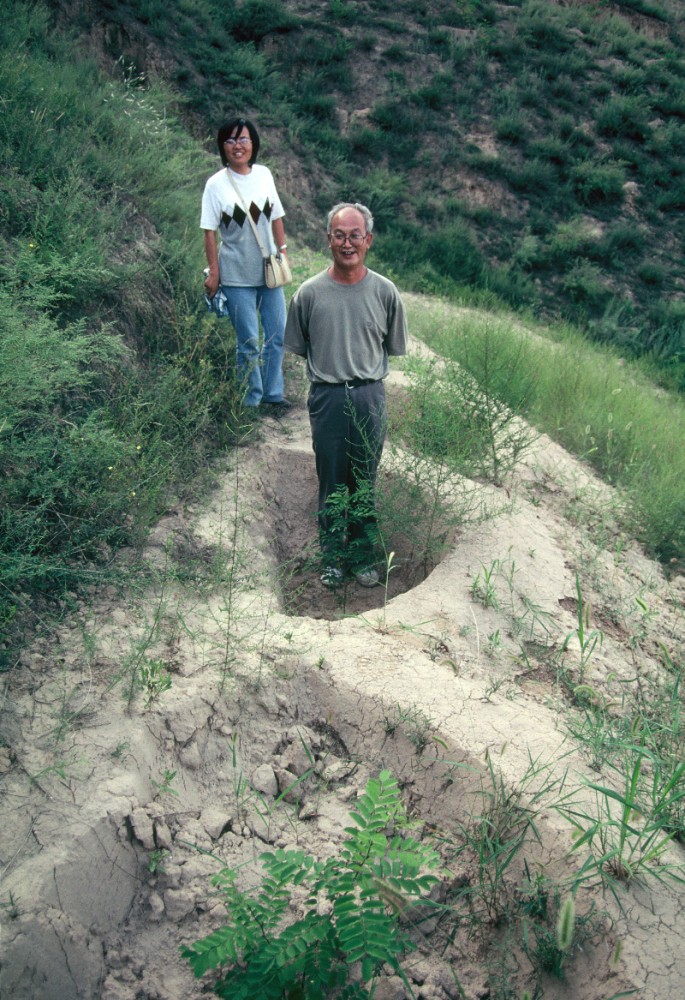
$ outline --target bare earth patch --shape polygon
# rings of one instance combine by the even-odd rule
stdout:
[[[256,447],[236,450],[221,472],[219,485],[205,505],[172,511],[153,531],[140,568],[132,552],[122,554],[122,586],[96,591],[57,628],[38,636],[4,680],[0,750],[3,963],[0,992],[13,1000],[91,998],[106,1000],[198,1000],[204,994],[177,951],[220,924],[226,914],[209,881],[221,865],[240,867],[241,886],[258,883],[262,850],[299,845],[320,859],[338,850],[354,799],[381,767],[394,772],[423,837],[438,838],[444,863],[438,900],[453,909],[413,927],[418,946],[405,967],[415,996],[431,1000],[520,997],[526,989],[551,998],[601,1000],[624,995],[661,1000],[685,996],[683,892],[676,883],[651,878],[618,886],[618,902],[591,879],[579,882],[575,910],[588,920],[582,946],[567,958],[563,981],[535,968],[520,933],[521,892],[541,870],[563,889],[586,855],[572,853],[571,827],[558,810],[559,789],[536,801],[536,791],[567,773],[566,786],[591,801],[586,784],[599,776],[583,740],[569,734],[569,721],[584,716],[572,684],[584,681],[598,701],[616,706],[639,685],[656,685],[667,673],[660,642],[674,663],[683,662],[683,579],[669,580],[634,544],[617,544],[610,523],[611,491],[548,439],[542,438],[500,495],[504,514],[464,527],[426,579],[398,553],[398,571],[389,575],[389,590],[349,587],[343,601],[323,588],[310,561],[315,551],[315,475],[305,408],[299,405],[282,420],[264,419]],[[492,774],[512,794],[506,821],[534,813],[537,838],[530,829],[494,897],[482,885],[483,869],[463,833],[493,800]],[[600,641],[584,664],[578,638],[577,572]],[[392,975],[378,987],[377,997],[400,998],[409,994]],[[673,842],[664,859],[683,863],[683,847]]]

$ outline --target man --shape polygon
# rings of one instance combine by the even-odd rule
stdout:
[[[326,586],[334,587],[343,582],[342,529],[346,513],[347,559],[359,584],[374,587],[380,579],[373,564],[376,530],[373,491],[385,435],[386,419],[384,380],[388,373],[388,356],[406,354],[407,329],[404,308],[394,283],[366,267],[365,258],[373,239],[373,216],[363,204],[341,203],[329,212],[327,223],[328,244],[332,254],[332,266],[303,283],[291,301],[286,326],[285,345],[288,350],[307,359],[307,372],[311,383],[308,404],[319,487],[318,506],[320,534],[325,566],[321,579]],[[345,507],[344,490],[350,499]]]

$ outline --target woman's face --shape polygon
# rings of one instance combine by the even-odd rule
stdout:
[[[225,141],[224,148],[227,161],[230,168],[239,173],[244,173],[249,172],[250,168],[249,162],[252,156],[252,144],[249,132],[246,126],[245,126]]]

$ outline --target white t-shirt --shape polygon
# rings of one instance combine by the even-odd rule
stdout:
[[[264,284],[263,257],[246,214],[249,210],[256,225],[265,251],[270,254],[276,252],[271,223],[285,214],[270,170],[261,164],[254,164],[249,174],[239,174],[224,167],[208,179],[203,195],[200,227],[205,230],[219,231],[221,242],[219,253],[220,280],[222,285],[256,287]],[[233,185],[238,188],[239,198]]]

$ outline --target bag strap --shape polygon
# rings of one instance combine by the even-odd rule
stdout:
[[[265,260],[268,260],[270,255],[266,251],[258,233],[257,227],[249,211],[245,205],[240,192],[232,178],[228,167],[226,167],[227,176],[229,181],[234,190],[242,208],[250,222],[262,255]]]

